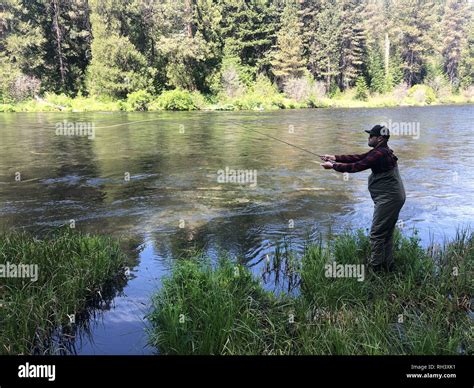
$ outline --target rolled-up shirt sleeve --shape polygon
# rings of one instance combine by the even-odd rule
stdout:
[[[353,173],[365,170],[374,167],[378,163],[379,159],[383,157],[383,152],[376,150],[371,150],[361,159],[355,162],[351,163],[333,163],[333,169],[339,172],[344,172]],[[353,156],[362,156],[360,155],[350,155]],[[337,161],[341,160],[336,157]],[[348,160],[347,158],[343,160]]]

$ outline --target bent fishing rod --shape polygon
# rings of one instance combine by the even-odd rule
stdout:
[[[323,155],[320,155],[313,152],[297,145],[290,143],[286,141],[267,134],[259,131],[255,129],[244,126],[244,125],[235,122],[231,123],[233,124],[244,129],[249,130],[256,133],[280,142],[295,148],[303,151],[310,154],[321,158],[322,160],[327,161],[333,162],[334,161],[330,160]]]
[[[253,128],[250,128],[238,123],[233,120],[232,124],[243,129],[251,131],[258,134],[269,138],[300,150],[315,156],[320,157],[324,161],[335,162],[322,155],[320,155],[313,152],[304,148],[273,136],[259,131]],[[142,120],[131,122],[121,123],[113,125],[98,127],[99,128],[107,128],[120,126],[134,124],[142,122],[156,121],[162,118],[158,118],[156,119]]]

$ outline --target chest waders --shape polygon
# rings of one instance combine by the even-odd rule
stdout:
[[[374,209],[372,225],[370,233],[371,255],[368,265],[377,266],[388,268],[393,264],[393,233],[398,219],[399,213],[405,202],[406,196],[402,180],[397,167],[395,167],[389,171],[378,173],[372,173],[368,179],[368,188],[371,196],[374,202]]]

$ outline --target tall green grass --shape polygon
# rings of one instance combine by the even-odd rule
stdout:
[[[67,332],[70,327],[68,315],[76,314],[76,321],[87,312],[87,308],[101,303],[109,297],[116,282],[123,282],[125,258],[117,243],[109,238],[84,234],[62,230],[41,240],[25,233],[12,233],[0,234],[0,264],[38,264],[38,279],[35,283],[31,279],[13,278],[0,278],[0,354],[21,354],[42,353],[50,351],[47,345],[53,331]]]
[[[334,259],[338,263],[363,264],[370,253],[368,237],[362,232],[342,234],[326,242],[320,241],[307,247],[298,266],[290,265],[292,277],[297,267],[298,281],[292,280],[293,284],[298,284],[297,292],[276,295],[265,289],[262,283],[247,268],[234,264],[228,259],[222,259],[214,266],[207,260],[192,258],[179,261],[170,275],[153,299],[153,311],[148,317],[151,323],[150,342],[160,352],[166,354],[320,354],[324,355],[383,354],[474,354],[472,322],[467,314],[473,294],[474,236],[466,231],[458,233],[454,240],[437,249],[422,250],[418,236],[405,237],[396,231],[394,245],[396,270],[390,273],[376,273],[366,270],[365,280],[361,282],[353,278],[329,278],[325,276],[324,265]],[[288,262],[281,251],[274,260],[286,267]],[[274,261],[269,267],[272,272],[278,269]],[[289,272],[284,270],[279,273],[280,278]]]

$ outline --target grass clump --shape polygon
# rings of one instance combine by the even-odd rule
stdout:
[[[168,353],[191,354],[225,354],[239,353],[244,346],[246,354],[257,353],[265,348],[265,336],[262,330],[266,324],[270,324],[266,317],[267,310],[275,303],[274,296],[264,291],[246,268],[233,264],[224,258],[214,269],[208,261],[196,261],[184,260],[177,263],[171,277],[165,280],[162,291],[153,300],[154,312],[148,317],[156,329],[151,334],[151,343]]]
[[[62,230],[40,241],[27,233],[4,233],[0,235],[0,265],[37,265],[37,280],[29,278],[1,277],[0,282],[0,354],[20,354],[43,353],[50,351],[47,344],[53,331],[64,329],[67,331],[70,326],[68,315],[75,314],[77,319],[92,305],[101,303],[111,291],[112,284],[124,278],[124,269],[125,258],[116,242],[106,237],[88,235]]]
[[[436,248],[423,249],[416,234],[407,238],[397,231],[394,240],[396,271],[388,273],[375,273],[367,269],[363,282],[353,278],[333,278],[325,276],[325,266],[333,261],[343,264],[364,264],[370,252],[369,238],[361,230],[356,233],[345,233],[326,242],[313,243],[306,248],[302,256],[300,265],[291,265],[291,270],[277,272],[281,276],[297,268],[299,280],[291,282],[298,285],[297,291],[277,294],[264,288],[260,279],[256,279],[249,269],[234,264],[228,259],[222,260],[215,266],[201,259],[189,259],[180,261],[153,300],[153,310],[149,317],[151,322],[150,341],[161,353],[170,354],[319,354],[323,355],[444,354],[473,354],[472,322],[468,313],[472,314],[470,302],[473,294],[472,281],[474,257],[474,234],[461,231],[454,240]],[[285,267],[289,264],[280,251],[275,259]],[[276,271],[274,262],[269,268]]]

